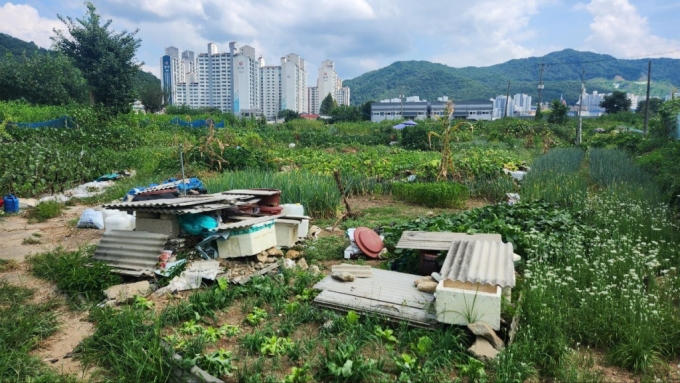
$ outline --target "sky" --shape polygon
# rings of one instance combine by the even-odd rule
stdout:
[[[221,51],[227,51],[229,42],[253,46],[258,56],[263,56],[268,65],[278,65],[281,56],[295,52],[306,60],[310,84],[316,81],[317,68],[324,59],[333,60],[340,78],[349,79],[401,60],[426,60],[456,67],[493,65],[513,59],[542,55],[567,48],[609,54],[619,58],[663,57],[680,58],[680,39],[676,27],[680,14],[680,3],[676,0],[593,0],[580,2],[557,0],[237,0],[93,0],[98,12],[105,19],[113,19],[111,27],[117,31],[138,31],[137,36],[142,40],[137,59],[144,63],[143,69],[160,76],[159,60],[168,45],[198,53],[207,51],[207,43],[214,42]],[[57,15],[81,18],[86,9],[82,0],[15,0],[8,2],[0,1],[0,31],[49,49],[54,28],[65,29]]]

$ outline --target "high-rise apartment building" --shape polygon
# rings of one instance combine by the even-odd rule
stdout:
[[[342,82],[334,68],[334,63],[328,59],[322,62],[321,66],[318,70],[317,86],[308,91],[310,102],[310,113],[319,113],[321,104],[324,98],[331,94],[332,98],[340,105],[350,105],[350,91],[348,87],[342,87]],[[312,97],[316,97],[316,102],[312,101]]]
[[[288,109],[300,113],[308,113],[307,73],[304,60],[298,54],[292,53],[280,59],[281,66],[265,66],[264,59],[260,58],[260,76],[261,108],[264,115],[269,119],[276,119],[279,111]]]
[[[314,86],[310,87],[308,87],[308,107],[309,113],[315,114],[319,112],[320,106],[318,87]]]
[[[532,97],[526,94],[516,94],[513,98],[513,102],[514,106],[513,110],[515,114],[525,116],[523,115],[528,115],[531,111],[531,107]]]
[[[170,101],[171,105],[187,105],[193,108],[214,107],[224,112],[231,112],[235,114],[258,114],[260,106],[260,92],[259,67],[254,48],[247,45],[239,48],[232,42],[229,46],[229,52],[220,53],[215,43],[208,43],[207,53],[201,53],[197,57],[190,51],[183,52],[180,61],[178,50],[173,47],[166,49],[166,55],[162,59],[164,80],[166,76],[165,66],[166,62],[172,66],[172,57],[169,53],[177,56],[180,67],[177,72],[182,74],[174,83],[170,70],[168,76],[171,80],[174,97]]]

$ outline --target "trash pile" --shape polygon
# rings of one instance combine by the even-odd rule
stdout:
[[[310,218],[304,214],[304,207],[299,204],[281,204],[281,191],[273,189],[244,189],[208,194],[200,180],[193,178],[181,180],[173,179],[130,190],[122,200],[102,205],[101,211],[86,208],[77,227],[106,228],[105,233],[92,259],[108,263],[116,273],[136,277],[171,278],[166,286],[153,294],[198,289],[204,280],[215,280],[218,276],[234,283],[244,283],[253,276],[277,271],[280,266],[309,268],[300,255],[300,241],[308,236]],[[183,259],[187,254],[201,259],[193,262]]]

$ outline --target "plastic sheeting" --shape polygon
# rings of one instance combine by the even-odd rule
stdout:
[[[194,128],[205,127],[209,127],[211,122],[214,128],[225,128],[225,122],[223,121],[219,122],[215,122],[210,119],[190,121],[185,121],[175,116],[170,122],[171,124],[178,125],[182,127],[190,127]]]

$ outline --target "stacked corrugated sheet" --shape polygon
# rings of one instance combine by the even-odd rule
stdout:
[[[515,279],[512,244],[499,241],[477,240],[465,240],[459,239],[452,242],[441,269],[442,280],[447,280],[494,285],[502,287],[514,287]]]

